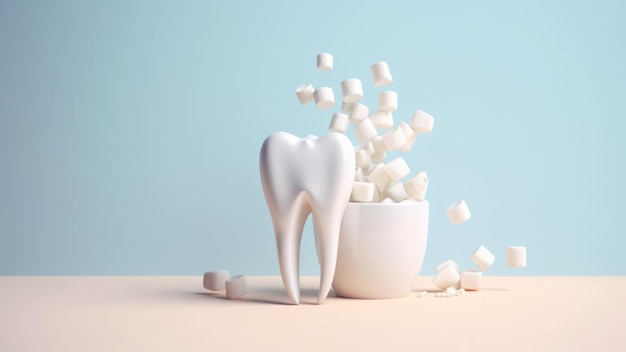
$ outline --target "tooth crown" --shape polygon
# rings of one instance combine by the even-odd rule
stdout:
[[[267,201],[273,200],[271,207],[281,214],[288,212],[293,205],[290,201],[302,192],[307,192],[311,198],[312,203],[318,205],[320,211],[327,211],[333,213],[336,208],[345,208],[347,201],[341,202],[328,195],[328,190],[338,190],[351,188],[354,176],[354,154],[352,144],[345,135],[333,132],[324,137],[316,139],[312,136],[303,139],[285,132],[278,132],[269,136],[264,143],[261,152],[261,174],[263,186]],[[346,174],[352,174],[351,179],[347,179]],[[266,197],[269,191],[271,197]]]
[[[325,299],[330,289],[335,269],[341,219],[351,193],[355,170],[353,146],[349,139],[341,133],[331,133],[320,138],[309,136],[303,139],[285,132],[277,132],[268,137],[261,148],[260,167],[263,188],[275,231],[278,255],[282,279],[288,294],[295,304],[299,303],[299,257],[300,241],[303,227],[309,214],[313,212],[313,218],[318,257],[321,269],[320,290],[318,298],[319,304]]]

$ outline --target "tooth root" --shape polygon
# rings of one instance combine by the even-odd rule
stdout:
[[[281,276],[288,295],[294,304],[299,304],[300,293],[299,282],[299,261],[301,241],[304,226],[308,215],[312,213],[316,246],[320,270],[320,284],[317,303],[322,303],[327,297],[331,289],[335,271],[339,240],[339,232],[342,213],[332,210],[328,213],[335,215],[331,216],[322,212],[314,210],[316,206],[304,191],[298,197],[291,209],[292,216],[280,217],[285,220],[280,224],[281,231],[276,234],[277,246]]]
[[[316,240],[318,247],[318,256],[320,267],[320,284],[317,302],[319,304],[323,302],[327,297],[332,285],[333,280],[336,267],[336,262],[338,247],[340,221],[320,218],[319,214],[314,214],[315,234]]]
[[[288,295],[294,304],[299,304],[300,297],[299,276],[299,262],[302,232],[307,218],[310,213],[310,207],[304,193],[301,193],[293,205],[291,211],[296,216],[283,216],[279,227],[280,229],[276,234],[277,248],[279,264],[282,280]]]
[[[299,259],[300,237],[296,237],[288,233],[282,233],[276,236],[277,242],[277,249],[282,280],[289,298],[293,301],[294,304],[299,304],[299,294],[300,290],[299,285]]]

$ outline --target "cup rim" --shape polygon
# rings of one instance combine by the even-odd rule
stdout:
[[[415,206],[417,205],[421,206],[425,206],[429,205],[428,199],[423,201],[418,201],[402,203],[384,203],[376,202],[378,203],[370,202],[355,202],[349,201],[348,204],[349,205],[365,207],[376,207],[380,206],[389,207],[395,206],[396,207]]]

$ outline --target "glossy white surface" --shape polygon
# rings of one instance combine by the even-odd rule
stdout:
[[[333,287],[338,296],[354,298],[390,298],[403,297],[409,294],[411,287],[421,268],[427,244],[429,209],[429,202],[413,202],[400,204],[386,203],[348,203],[341,226],[337,264]]]
[[[351,193],[355,172],[355,157],[352,144],[346,136],[340,133],[331,133],[322,137],[309,136],[303,139],[285,132],[277,132],[267,138],[262,147],[260,157],[260,167],[263,189],[275,231],[280,271],[286,291],[294,303],[299,304],[299,254],[302,232],[307,218],[312,212],[318,256],[321,274],[318,303],[324,301],[330,291],[335,269],[341,219]]]

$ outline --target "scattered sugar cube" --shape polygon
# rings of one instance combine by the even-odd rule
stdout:
[[[474,269],[469,269],[471,270],[466,270],[461,273],[460,280],[460,286],[463,291],[468,290],[476,291],[480,289],[482,282],[482,272]]]
[[[328,87],[320,87],[315,90],[313,95],[316,106],[321,109],[327,109],[333,106],[335,102],[334,94],[332,88]]]
[[[437,272],[433,278],[433,284],[442,289],[445,289],[451,286],[458,287],[460,279],[460,275],[458,270],[452,264],[448,264],[442,268]]]
[[[300,86],[296,89],[296,93],[297,97],[302,105],[306,105],[307,104],[313,100],[314,90],[313,86],[310,84],[305,84]]]
[[[369,177],[370,181],[375,183],[377,188],[380,192],[384,192],[391,183],[392,182],[389,178],[384,171],[385,163],[380,163],[370,172]]]
[[[352,108],[350,112],[349,118],[351,123],[357,124],[364,120],[369,117],[368,116],[369,112],[369,108],[366,106],[360,103],[355,103]]]
[[[360,80],[355,78],[351,78],[341,82],[342,94],[344,102],[355,103],[359,101],[363,98],[363,90],[362,85]]]
[[[506,265],[510,267],[522,268],[526,268],[526,247],[510,246],[506,248]]]
[[[398,181],[406,176],[411,172],[407,164],[402,157],[397,157],[385,165],[383,170],[389,179],[393,181]]]
[[[410,122],[410,126],[418,133],[429,133],[433,130],[434,118],[430,115],[420,110],[416,110],[414,113]]]
[[[386,151],[393,151],[398,149],[402,147],[406,142],[406,138],[402,130],[398,125],[384,133],[383,140],[385,147]]]
[[[229,272],[225,270],[216,271],[208,272],[204,273],[203,278],[203,287],[208,290],[213,291],[223,291],[225,288],[225,283],[229,276]]]
[[[379,110],[392,112],[397,110],[398,106],[398,97],[396,92],[392,91],[383,91],[378,94]]]
[[[374,183],[368,182],[361,182],[357,181],[353,182],[352,191],[351,195],[350,200],[354,202],[371,202],[374,197],[375,187]]]
[[[375,152],[382,152],[384,153],[386,151],[385,146],[383,139],[383,136],[378,135],[373,138],[372,139],[371,143]]]
[[[364,145],[369,143],[377,134],[377,132],[372,122],[368,117],[359,123],[354,127],[354,131],[356,136],[360,143]]]
[[[461,224],[467,221],[471,217],[471,213],[467,205],[463,199],[453,204],[447,209],[447,213],[450,220],[452,224]]]
[[[243,296],[247,294],[247,281],[245,276],[241,275],[236,275],[231,277],[225,282],[226,296],[229,300],[242,298]]]
[[[349,127],[349,117],[345,114],[339,112],[335,112],[332,117],[329,129],[331,132],[335,132],[346,133]]]
[[[420,201],[424,201],[429,181],[427,174],[423,170],[414,177],[405,182],[404,187],[407,194],[409,198],[414,199]]]
[[[471,259],[474,263],[478,265],[483,272],[489,269],[495,260],[495,256],[485,247],[482,245],[472,254]]]
[[[409,152],[412,148],[415,142],[418,135],[418,133],[411,128],[406,122],[403,121],[398,124],[404,135],[406,142],[398,149],[404,152]]]
[[[380,61],[370,67],[375,87],[381,87],[389,84],[393,82],[393,79],[390,72],[388,65],[385,61]]]
[[[317,68],[320,70],[325,71],[329,71],[333,69],[333,57],[331,54],[327,53],[321,53],[317,55]]]

